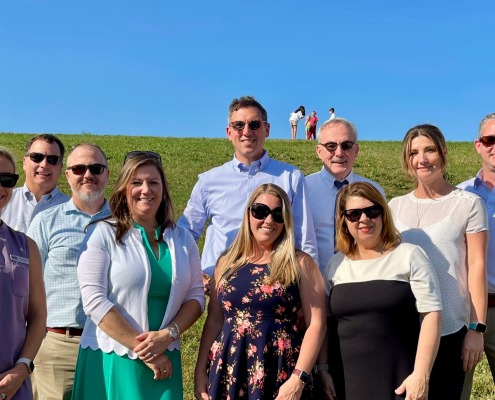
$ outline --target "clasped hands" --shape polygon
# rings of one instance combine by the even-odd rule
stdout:
[[[169,359],[164,353],[165,351],[173,340],[169,335],[168,330],[165,329],[158,331],[143,332],[135,338],[140,342],[133,350],[138,356],[154,373],[154,380],[163,380],[172,376],[172,364]]]

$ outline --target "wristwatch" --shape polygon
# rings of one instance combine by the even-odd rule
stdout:
[[[472,330],[473,330],[481,334],[485,334],[487,328],[486,325],[479,322],[471,322],[469,325],[469,329]]]
[[[27,358],[20,358],[16,361],[15,365],[21,363],[25,364],[28,368],[29,369],[29,373],[33,372],[34,368],[34,364],[33,361]]]
[[[170,324],[167,328],[169,332],[169,336],[175,341],[179,336],[179,334],[175,326],[171,325]]]
[[[302,371],[298,369],[294,369],[292,373],[292,374],[297,376],[304,384],[306,384],[308,383],[310,379],[310,375],[304,371]]]

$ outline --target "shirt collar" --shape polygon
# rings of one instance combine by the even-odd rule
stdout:
[[[483,175],[483,171],[484,170],[480,169],[477,174],[474,180],[474,186],[477,187],[484,185]]]
[[[65,203],[66,210],[64,211],[68,214],[73,213],[81,213],[87,215],[89,215],[77,208],[72,198]],[[90,217],[93,218],[103,213],[109,214],[110,212],[109,206],[107,200],[105,199],[102,207],[98,212],[94,214],[94,215]]]
[[[250,165],[249,166],[245,164],[244,164],[236,158],[235,153],[232,161],[235,168],[240,171],[243,172],[249,171],[254,169],[257,170],[263,170],[267,165],[270,159],[266,150],[263,150],[263,154],[261,158],[255,161]]]
[[[335,187],[335,182],[337,179],[323,166],[321,171],[320,173],[324,181],[328,183],[330,187]],[[352,183],[354,174],[352,170],[351,171],[344,179],[345,179],[350,183]]]
[[[58,186],[57,188],[56,186],[53,190],[43,195],[42,198],[45,198],[46,200],[50,200],[59,194]],[[35,197],[33,193],[29,190],[26,183],[22,186],[22,191],[25,198],[31,199]]]

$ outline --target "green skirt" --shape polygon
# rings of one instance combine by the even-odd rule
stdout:
[[[119,356],[113,352],[108,354],[99,350],[95,351],[89,348],[84,349],[80,348],[77,363],[72,394],[72,400],[118,400],[122,399],[145,400],[177,400],[183,399],[182,372],[180,351],[166,351],[165,355],[170,359],[173,367],[172,377],[164,380],[153,380],[154,372],[139,359],[131,359],[126,356]]]

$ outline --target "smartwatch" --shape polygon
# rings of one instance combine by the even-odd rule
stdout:
[[[310,375],[304,371],[302,371],[298,369],[294,369],[292,373],[292,374],[297,376],[304,384],[306,384],[308,383],[310,379]]]
[[[33,361],[27,358],[20,358],[16,361],[15,365],[20,364],[18,363],[22,363],[24,364],[28,367],[29,373],[33,372],[34,368],[34,364]]]
[[[472,330],[473,330],[481,334],[485,334],[487,328],[486,325],[478,322],[471,322],[469,325],[469,329]]]

